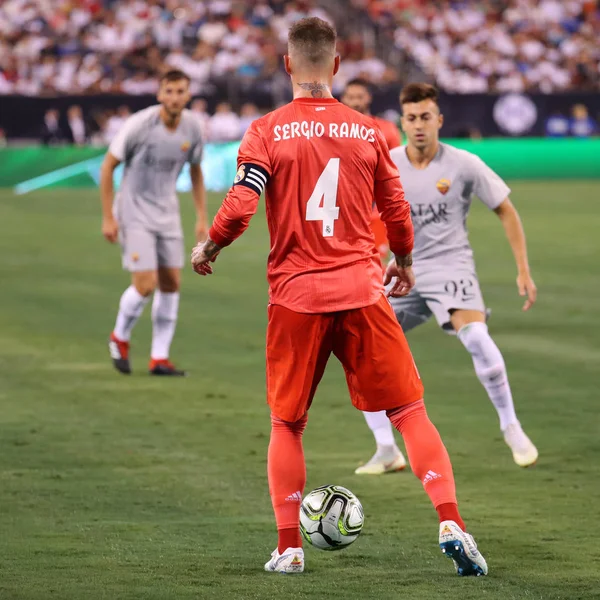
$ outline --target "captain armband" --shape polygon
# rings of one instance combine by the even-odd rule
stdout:
[[[269,179],[269,174],[264,168],[256,164],[250,163],[242,163],[238,169],[234,181],[233,186],[241,185],[249,188],[261,195]]]

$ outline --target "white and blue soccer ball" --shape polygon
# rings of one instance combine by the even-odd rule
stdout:
[[[351,491],[344,487],[335,485],[326,485],[315,489],[305,496],[302,502],[300,512],[300,529],[304,539],[316,548],[330,551],[343,549],[354,542],[358,537],[364,525],[364,513],[362,505],[358,499]]]

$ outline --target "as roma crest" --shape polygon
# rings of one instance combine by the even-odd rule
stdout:
[[[189,141],[184,141],[181,146],[181,151],[185,152],[189,150],[191,145]]]
[[[451,182],[447,179],[441,179],[436,183],[436,187],[440,193],[444,195],[449,191]]]

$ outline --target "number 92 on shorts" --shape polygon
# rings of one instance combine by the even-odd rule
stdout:
[[[450,319],[453,310],[475,310],[485,313],[485,306],[475,269],[467,266],[463,269],[458,268],[436,269],[422,269],[415,268],[416,285],[407,296],[399,298],[390,298],[391,304],[404,331],[407,331],[428,320],[433,314],[440,327],[447,331],[453,331]]]

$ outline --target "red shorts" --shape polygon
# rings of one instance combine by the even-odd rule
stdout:
[[[395,408],[420,400],[423,396],[423,386],[404,334],[387,299],[383,296],[376,304],[363,308],[333,313],[317,314],[298,313],[278,305],[270,305],[268,309],[267,350],[267,400],[273,414],[286,422],[294,422],[300,419],[309,409],[331,353],[339,359],[345,370],[348,387],[353,405],[362,411],[376,411]]]

